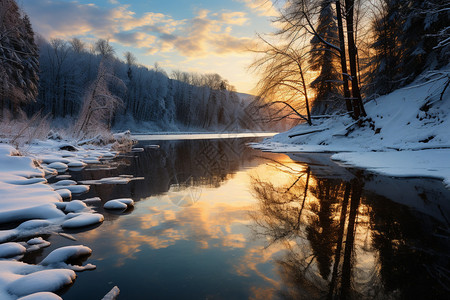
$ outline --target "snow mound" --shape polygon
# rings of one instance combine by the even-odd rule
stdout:
[[[59,172],[63,172],[68,169],[68,165],[64,163],[60,162],[54,162],[47,165],[48,168],[55,169]]]
[[[124,203],[117,200],[111,200],[107,202],[106,202],[103,207],[106,209],[115,210],[124,210],[128,208],[128,205]]]
[[[86,164],[81,161],[73,160],[68,163],[68,167],[71,168],[81,168],[86,166],[88,164]]]
[[[39,292],[49,292],[56,291],[66,285],[71,284],[75,280],[76,276],[74,271],[66,269],[55,269],[51,270],[45,270],[32,273],[15,280],[7,285],[6,290],[10,293],[17,296],[23,296]]]
[[[104,221],[104,216],[100,214],[96,213],[92,214],[93,213],[81,213],[63,222],[61,226],[68,229],[71,228],[77,228],[89,226],[94,225],[100,223]]]
[[[22,297],[17,300],[62,300],[62,298],[55,294],[50,292],[39,292],[23,297]]]
[[[25,247],[18,243],[10,242],[8,243],[0,244],[0,258],[6,258],[15,257],[21,255],[23,255],[27,251]]]
[[[55,185],[57,186],[53,186],[55,190],[63,189],[67,189],[68,190],[73,194],[82,194],[88,192],[90,188],[88,185],[60,185],[62,186]]]
[[[68,189],[59,189],[55,191],[64,199],[68,199],[70,200],[72,196],[72,194],[70,190]]]
[[[29,252],[36,251],[49,246],[51,245],[51,243],[42,239],[41,237],[36,237],[38,238],[29,239],[31,240],[27,241],[27,252]]]
[[[59,248],[51,252],[39,265],[46,266],[60,266],[61,264],[65,265],[68,260],[84,256],[91,255],[92,251],[89,247],[78,245],[80,246],[68,246]]]
[[[77,185],[77,182],[73,180],[65,179],[63,180],[61,180],[52,184],[52,186],[66,186]]]
[[[128,198],[123,198],[119,199],[114,199],[109,201],[104,204],[104,209],[119,210],[126,209],[134,205],[134,201],[132,199]]]
[[[83,202],[79,200],[74,200],[72,201],[67,203],[67,204],[64,210],[66,211],[64,212],[81,212],[87,210],[89,210],[86,204]]]

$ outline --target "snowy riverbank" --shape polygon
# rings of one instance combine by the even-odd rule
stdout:
[[[365,105],[367,113],[372,122],[365,122],[364,127],[359,127],[355,124],[354,120],[347,116],[337,116],[313,120],[313,126],[302,124],[286,132],[277,135],[253,147],[267,151],[280,152],[333,152],[332,159],[338,161],[344,165],[364,168],[374,172],[390,176],[405,177],[427,177],[443,179],[447,187],[450,187],[450,95],[449,89],[442,93],[447,77],[437,75],[426,82],[417,81],[409,86],[395,91],[388,95],[383,96],[369,102]]]
[[[76,245],[55,249],[37,265],[29,264],[19,261],[25,254],[51,245],[43,237],[50,234],[57,234],[74,240],[70,235],[63,233],[63,229],[75,229],[102,223],[105,217],[96,211],[92,204],[96,202],[101,204],[101,199],[74,200],[77,196],[89,190],[89,184],[97,184],[97,182],[90,183],[76,182],[67,174],[62,174],[69,170],[80,170],[90,165],[102,163],[115,157],[118,153],[103,147],[88,145],[73,145],[63,141],[49,140],[37,142],[24,146],[21,153],[8,144],[0,143],[0,224],[3,228],[0,232],[0,299],[14,299],[30,295],[27,299],[61,299],[54,292],[74,281],[78,272],[95,268],[93,264],[79,265],[72,265],[66,262],[81,256],[88,256],[92,252],[88,247]],[[113,178],[102,178],[103,182],[122,184],[134,179],[129,176]],[[121,199],[107,202],[105,209],[116,201],[126,207],[133,204],[131,199]],[[52,185],[46,181],[52,177]]]

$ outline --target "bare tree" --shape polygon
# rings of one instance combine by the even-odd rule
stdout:
[[[311,51],[320,51],[330,57],[334,56],[340,59],[343,90],[347,111],[356,119],[366,115],[362,101],[358,78],[357,58],[358,58],[355,40],[354,11],[354,1],[346,0],[344,13],[342,15],[340,1],[336,1],[336,14],[338,29],[338,40],[328,39],[321,30],[317,30],[321,11],[324,7],[331,8],[329,5],[325,6],[323,2],[303,0],[287,0],[280,12],[280,17],[275,21],[282,26],[274,35],[281,41],[282,46],[277,46],[273,43],[266,43],[272,51],[265,49],[258,52],[265,53],[266,57],[255,61],[252,67],[259,66],[260,72],[262,66],[271,64],[272,68],[263,69],[261,82],[258,87],[260,92],[270,87],[271,90],[285,90],[289,83],[290,94],[284,93],[281,99],[268,99],[266,101],[277,101],[290,102],[296,97],[302,96],[306,104],[309,85],[304,81],[304,72],[306,68],[302,68],[301,63],[311,57]],[[316,45],[312,48],[305,44],[311,37]],[[282,61],[287,59],[291,60],[290,65]],[[348,80],[352,83],[351,95]],[[344,15],[346,23],[346,33],[344,29]],[[350,75],[347,71],[347,63],[350,67]],[[346,43],[348,50],[348,62],[346,54]],[[295,72],[292,66],[298,64]],[[298,91],[295,96],[292,91]],[[304,121],[312,118],[305,117]],[[260,95],[267,96],[267,92]],[[321,66],[315,66],[316,70]],[[280,77],[285,78],[280,81]],[[308,106],[304,104],[304,109]]]
[[[132,66],[136,64],[137,60],[135,55],[129,51],[126,51],[124,54],[124,56],[126,63],[128,66]]]
[[[72,48],[75,53],[80,53],[84,51],[86,47],[85,43],[80,40],[81,39],[74,37],[76,38],[72,38],[69,42]]]
[[[264,50],[254,50],[264,55],[253,63],[251,67],[260,73],[262,79],[258,82],[258,96],[262,103],[259,103],[260,108],[270,108],[267,121],[279,121],[288,118],[299,118],[312,125],[307,87],[302,64],[305,56],[302,52],[294,50],[289,44],[278,47],[269,42],[260,36],[260,38],[265,44]],[[301,113],[306,112],[306,116]]]
[[[98,39],[94,46],[95,52],[99,54],[105,58],[111,58],[114,56],[115,52],[114,48],[110,44],[108,39]]]
[[[88,90],[86,94],[79,118],[75,127],[76,133],[82,136],[87,136],[91,135],[106,127],[110,128],[112,119],[115,109],[122,104],[122,99],[110,93],[108,86],[110,84],[121,86],[125,88],[125,86],[121,80],[111,74],[110,69],[106,62],[103,60],[100,64],[97,77]]]

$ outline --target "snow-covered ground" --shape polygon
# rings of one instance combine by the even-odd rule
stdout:
[[[90,201],[73,200],[76,196],[89,190],[89,185],[70,180],[70,175],[58,175],[69,169],[80,170],[89,164],[100,163],[100,160],[114,158],[117,153],[103,148],[86,145],[82,146],[74,146],[64,141],[47,140],[27,145],[21,153],[10,145],[0,143],[0,224],[9,229],[0,230],[0,299],[40,299],[61,299],[53,292],[71,283],[76,279],[76,272],[93,269],[94,265],[88,264],[84,266],[66,264],[69,259],[90,255],[91,250],[85,246],[77,245],[55,249],[36,266],[18,261],[28,252],[32,252],[51,245],[41,237],[47,234],[55,234],[67,235],[61,232],[66,228],[78,228],[101,223],[104,219],[103,215],[96,212],[90,205]],[[111,183],[124,184],[133,179],[128,176],[102,179],[92,184]],[[134,204],[131,199],[112,200],[126,207]],[[53,177],[57,180],[54,184],[48,184],[47,179]],[[119,293],[117,288],[111,295]]]
[[[439,74],[423,82],[419,80],[409,86],[366,103],[365,107],[368,115],[372,122],[366,122],[363,127],[358,127],[353,119],[347,116],[338,116],[313,120],[313,126],[302,124],[286,132],[277,135],[253,147],[264,150],[278,152],[333,152],[332,159],[348,166],[354,166],[363,168],[382,174],[401,177],[429,177],[443,179],[446,186],[450,188],[450,87],[442,94],[447,77]]]

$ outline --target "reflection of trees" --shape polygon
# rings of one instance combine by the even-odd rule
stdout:
[[[147,148],[144,152],[136,153],[116,159],[112,164],[118,167],[113,169],[77,172],[73,176],[75,180],[87,180],[118,176],[122,174],[129,174],[135,177],[143,177],[143,180],[134,181],[127,185],[106,185],[92,186],[92,192],[84,197],[99,196],[104,200],[121,197],[131,197],[136,200],[164,193],[174,189],[178,190],[195,186],[210,187],[218,187],[227,180],[244,165],[249,164],[254,161],[256,151],[244,145],[252,140],[246,139],[226,139],[222,140],[169,141],[159,142],[160,149]]]
[[[389,205],[389,199],[375,195],[372,204],[371,220],[373,245],[380,253],[380,272],[384,289],[389,293],[399,293],[401,299],[449,299],[450,293],[450,236],[448,224],[439,223],[427,216],[418,214],[403,206],[397,204]]]
[[[449,296],[450,270],[448,225],[440,224],[428,217],[412,213],[409,209],[380,196],[367,192],[363,188],[365,184],[361,174],[347,181],[338,179],[318,177],[314,176],[314,167],[305,167],[303,172],[295,172],[279,163],[277,169],[290,174],[290,181],[277,185],[270,179],[253,178],[252,189],[259,202],[260,208],[254,215],[256,233],[269,239],[269,247],[275,243],[283,243],[286,247],[287,251],[282,258],[277,260],[283,285],[279,292],[282,297],[288,299],[306,298],[311,299],[323,298],[332,299],[382,299],[387,298],[398,299],[444,299]]]
[[[146,196],[167,192],[172,185],[184,185],[188,184],[194,186],[218,187],[238,170],[240,166],[251,161],[254,157],[255,150],[244,146],[250,140],[242,139],[230,139],[225,140],[165,141],[160,143],[160,148],[156,150],[149,149],[145,152],[139,153],[130,169],[138,176],[145,176],[146,188],[149,189]]]
[[[302,174],[291,184],[285,187],[275,187],[273,183],[263,181],[255,177],[252,178],[252,186],[254,193],[260,201],[260,208],[261,214],[254,218],[256,222],[262,230],[263,234],[271,239],[271,244],[281,240],[291,238],[295,236],[300,236],[300,229],[302,214],[307,196],[308,187],[310,175],[310,170],[308,169]],[[303,187],[298,183],[305,173],[306,177]]]
[[[355,178],[350,182],[343,182],[338,179],[314,178],[309,167],[302,173],[292,173],[292,182],[277,187],[273,183],[254,178],[252,184],[253,191],[260,202],[260,214],[253,216],[258,227],[256,232],[269,238],[271,243],[282,242],[289,246],[290,250],[284,259],[277,261],[282,270],[281,274],[285,282],[287,289],[280,292],[287,299],[303,296],[311,298],[332,297],[338,295],[343,298],[348,298],[351,291],[351,286],[356,224],[361,197],[362,183]],[[291,172],[288,168],[284,168],[285,172]]]

